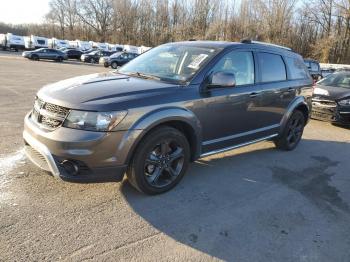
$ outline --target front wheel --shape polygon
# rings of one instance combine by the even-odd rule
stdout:
[[[31,59],[35,61],[39,61],[39,56],[37,55],[32,55]]]
[[[165,126],[156,129],[147,135],[140,143],[136,149],[132,160],[127,171],[127,176],[130,183],[141,192],[148,194],[156,194],[163,193],[171,189],[181,180],[185,173],[190,159],[190,150],[188,142],[185,136],[175,128]]]
[[[117,62],[113,62],[112,61],[111,66],[113,69],[117,69],[118,67],[118,66]]]
[[[282,133],[274,142],[277,148],[288,151],[292,150],[297,146],[301,139],[303,132],[306,120],[303,113],[301,111],[297,110],[292,113],[292,114],[287,123]]]

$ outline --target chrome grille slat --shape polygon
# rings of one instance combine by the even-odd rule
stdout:
[[[53,130],[57,128],[63,124],[63,122],[68,114],[70,109],[50,103],[48,103],[38,98],[36,98],[32,112],[32,116],[31,117],[33,121],[37,123],[42,127],[49,130]]]

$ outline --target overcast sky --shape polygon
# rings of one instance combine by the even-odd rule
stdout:
[[[48,12],[49,8],[48,4],[49,0],[0,0],[0,22],[10,23],[14,24],[25,23],[39,23],[43,21],[43,16]]]

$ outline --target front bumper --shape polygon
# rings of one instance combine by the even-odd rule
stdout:
[[[43,130],[36,125],[30,118],[30,112],[25,118],[23,135],[26,155],[32,162],[40,168],[49,172],[58,178],[70,181],[93,182],[116,181],[121,181],[127,168],[127,156],[132,146],[133,138],[139,135],[140,130],[130,131],[120,131],[107,133],[78,130],[60,127],[53,131],[49,132]],[[73,173],[66,169],[63,163],[65,160],[76,164],[79,172]]]
[[[313,102],[311,116],[311,118],[324,121],[341,124],[348,125],[350,124],[350,108],[345,108],[341,107],[338,105],[322,105],[318,103]]]

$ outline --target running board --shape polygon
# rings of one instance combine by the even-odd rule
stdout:
[[[274,134],[272,135],[257,139],[251,141],[236,145],[225,148],[219,149],[205,153],[200,155],[200,158],[216,154],[232,150],[238,148],[246,146],[252,144],[264,141],[275,137],[279,135],[278,134]]]

